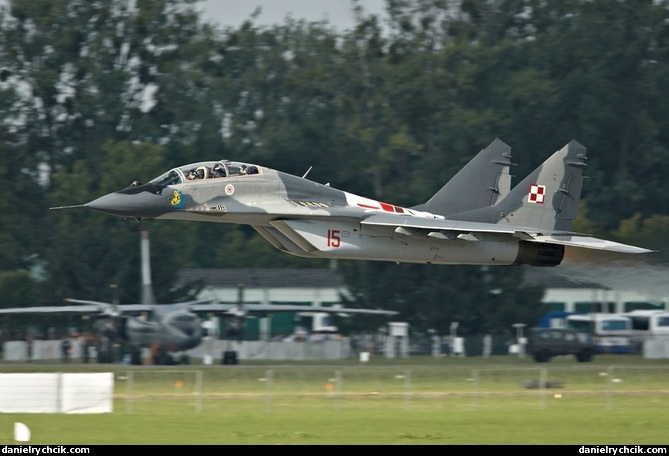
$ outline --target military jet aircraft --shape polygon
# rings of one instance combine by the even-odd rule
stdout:
[[[280,313],[324,312],[329,314],[354,315],[374,315],[388,317],[398,314],[394,311],[338,307],[291,305],[251,304],[238,303],[234,304],[215,303],[210,300],[199,300],[169,304],[156,304],[151,280],[149,242],[148,233],[144,230],[141,234],[142,280],[142,304],[123,304],[66,298],[72,305],[58,306],[44,306],[0,309],[0,314],[61,314],[88,315],[113,321],[119,336],[129,344],[132,364],[141,364],[141,350],[145,348],[150,349],[151,359],[154,364],[172,364],[177,361],[188,362],[184,352],[200,345],[207,334],[198,315],[209,315],[235,319],[236,326],[240,326],[243,318],[254,316],[259,317]]]
[[[83,207],[126,218],[188,220],[250,225],[278,250],[301,257],[387,261],[432,264],[512,265],[556,266],[562,263],[566,248],[603,250],[630,254],[647,253],[652,250],[596,238],[572,231],[572,223],[577,214],[586,164],[586,147],[573,140],[551,156],[514,188],[509,190],[507,146],[502,141],[494,141],[469,164],[462,175],[458,174],[425,203],[407,208],[360,196],[300,177],[255,164],[225,160],[200,162],[174,168],[146,183],[135,181],[128,187],[81,205],[55,207],[51,209]],[[477,171],[484,172],[485,178],[467,182]]]

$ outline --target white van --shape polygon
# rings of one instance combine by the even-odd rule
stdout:
[[[630,318],[622,315],[601,313],[592,313],[588,314],[574,314],[566,316],[566,326],[579,332],[590,334],[595,345],[598,353],[628,353],[632,352],[632,343],[631,339],[633,334],[632,326],[632,322]]]

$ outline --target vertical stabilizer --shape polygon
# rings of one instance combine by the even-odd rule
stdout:
[[[571,231],[573,219],[576,217],[584,178],[582,172],[586,165],[586,148],[577,141],[573,140],[564,147],[556,152],[522,181],[512,189],[510,193],[493,207],[461,213],[447,218],[462,220],[530,227],[548,230]]]
[[[154,304],[156,303],[152,287],[150,256],[149,236],[147,231],[141,231],[141,263],[142,285],[142,304]]]
[[[426,203],[416,206],[413,209],[441,215],[448,215],[472,210],[493,205],[507,195],[511,188],[511,177],[508,171],[512,165],[511,158],[511,147],[497,138],[481,151],[469,162]]]

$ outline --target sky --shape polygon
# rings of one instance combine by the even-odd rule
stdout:
[[[304,19],[310,22],[326,20],[340,31],[352,28],[354,21],[352,10],[352,2],[348,0],[203,0],[201,7],[204,13],[202,19],[208,22],[214,22],[224,26],[239,26],[243,21],[248,19],[257,7],[262,7],[262,12],[255,22],[259,25],[272,25],[283,24],[288,16],[294,19]],[[361,0],[360,4],[366,14],[384,15],[386,0]]]

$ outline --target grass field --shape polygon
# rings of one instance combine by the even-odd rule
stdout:
[[[31,444],[239,444],[243,445],[408,444],[669,444],[669,360],[647,360],[627,355],[599,356],[593,363],[580,364],[566,358],[539,365],[529,360],[510,357],[489,358],[448,358],[372,359],[368,364],[352,361],[320,363],[242,363],[237,366],[174,366],[170,367],[101,365],[0,365],[0,372],[115,371],[114,413],[103,414],[0,414],[0,444],[13,444],[13,423],[24,422],[31,429]],[[522,387],[529,380],[556,381],[560,387],[544,389]]]

